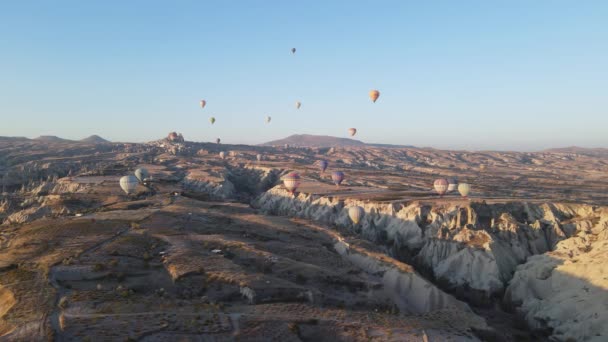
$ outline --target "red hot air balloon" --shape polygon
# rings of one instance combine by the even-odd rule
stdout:
[[[445,179],[436,179],[434,183],[434,187],[435,191],[440,195],[441,198],[447,191],[449,186],[449,182]]]
[[[332,179],[335,185],[339,187],[339,186],[342,182],[345,176],[343,172],[339,171],[336,171],[332,173]]]
[[[296,191],[300,184],[300,175],[296,172],[292,172],[287,175],[283,177],[283,183],[285,188],[290,192],[295,195],[295,191]]]

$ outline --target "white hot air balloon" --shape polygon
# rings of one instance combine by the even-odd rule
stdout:
[[[120,178],[119,182],[120,186],[124,192],[128,195],[134,193],[139,183],[138,179],[133,175],[127,175],[129,176],[124,176]]]
[[[149,178],[149,173],[147,169],[143,168],[137,168],[134,173],[136,177],[140,182],[144,182],[145,179]]]
[[[354,206],[349,208],[348,213],[348,214],[350,218],[354,224],[358,224],[363,216],[365,215],[364,209],[359,206]]]
[[[468,194],[469,195],[471,187],[470,188],[470,184],[466,183],[460,183],[458,186],[458,190],[462,197],[467,198]]]
[[[262,154],[258,154],[257,153],[256,158],[258,162],[262,160]]]
[[[300,109],[301,105],[301,103],[302,102],[298,101],[296,103],[296,109]]]
[[[225,159],[225,153],[226,152],[222,151],[218,153],[220,154],[219,155],[221,159]]]

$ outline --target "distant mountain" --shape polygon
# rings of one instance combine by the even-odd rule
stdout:
[[[64,139],[56,136],[44,135],[42,136],[40,136],[32,140],[35,140],[43,142],[72,142],[72,140]]]
[[[260,145],[267,146],[277,145],[281,146],[287,144],[294,147],[332,147],[337,146],[341,147],[350,146],[365,146],[365,143],[357,140],[345,138],[341,138],[329,136],[312,135],[304,134],[296,134],[283,139],[267,142]]]
[[[598,156],[608,156],[608,148],[588,148],[573,146],[569,147],[559,148],[553,148],[544,150],[541,152],[560,153],[567,153],[578,154]]]
[[[79,141],[89,143],[96,144],[107,143],[111,142],[97,135],[92,135]]]
[[[416,148],[415,146],[411,145],[403,145],[385,144],[369,143],[365,146],[384,148]]]

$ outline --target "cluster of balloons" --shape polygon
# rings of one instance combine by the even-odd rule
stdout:
[[[439,179],[435,180],[433,185],[435,190],[439,195],[441,197],[447,193],[452,192],[456,190],[460,193],[463,198],[467,198],[470,192],[471,188],[470,184],[466,183],[458,183],[458,180],[455,178],[448,179]]]
[[[142,183],[148,179],[149,179],[149,173],[147,169],[143,168],[138,168],[134,173],[134,175],[129,175],[121,177],[119,181],[119,184],[122,190],[128,195],[130,195],[134,193],[139,183]]]

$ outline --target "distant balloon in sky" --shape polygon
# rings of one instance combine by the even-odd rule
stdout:
[[[375,103],[378,98],[379,98],[380,94],[381,93],[377,90],[372,90],[369,92],[369,96],[371,100]]]
[[[220,138],[217,138],[216,141],[217,144],[220,144],[221,140]]]
[[[301,103],[302,102],[298,101],[296,103],[296,109],[300,109],[301,105]]]
[[[271,121],[271,117],[269,116],[267,116],[265,121],[267,122],[265,123],[270,123]]]
[[[134,173],[137,179],[141,182],[142,182],[146,179],[149,178],[149,174],[147,169],[143,168],[137,168]]]
[[[292,54],[295,54],[296,50],[296,48],[292,48],[291,50]]]
[[[201,100],[200,103],[200,107],[203,108],[206,106],[206,102],[205,100]]]
[[[297,172],[293,172],[283,177],[283,182],[284,186],[287,190],[293,194],[295,194],[295,192],[299,186],[300,184],[300,176]]]
[[[455,177],[451,177],[447,179],[449,184],[448,187],[447,191],[448,193],[451,192],[456,191],[458,186],[458,181]]]
[[[449,184],[447,180],[445,179],[436,179],[434,183],[434,188],[437,193],[441,196],[443,196],[447,191]]]
[[[318,163],[319,167],[323,173],[327,168],[329,163],[325,160],[319,160]]]
[[[458,186],[458,190],[462,197],[467,198],[468,194],[469,195],[471,187],[470,184],[466,183],[460,183]]]
[[[345,176],[343,172],[339,171],[336,171],[332,173],[332,179],[334,183],[337,186],[339,186],[342,182]]]
[[[226,152],[222,151],[218,153],[220,154],[219,155],[221,159],[225,159],[225,153]]]
[[[349,208],[348,213],[350,218],[354,224],[358,224],[365,213],[363,208],[359,206],[354,206]]]
[[[210,117],[209,121],[210,121],[211,124],[214,124],[216,120],[215,117]]]
[[[256,158],[258,162],[261,161],[263,157],[262,154],[258,154],[257,153]]]
[[[120,186],[124,192],[128,195],[134,193],[137,186],[139,182],[137,178],[136,177],[132,175],[127,175],[129,176],[124,176],[120,178],[119,182]]]
[[[357,129],[355,128],[349,128],[349,130],[348,131],[351,136],[353,136],[357,133]]]

